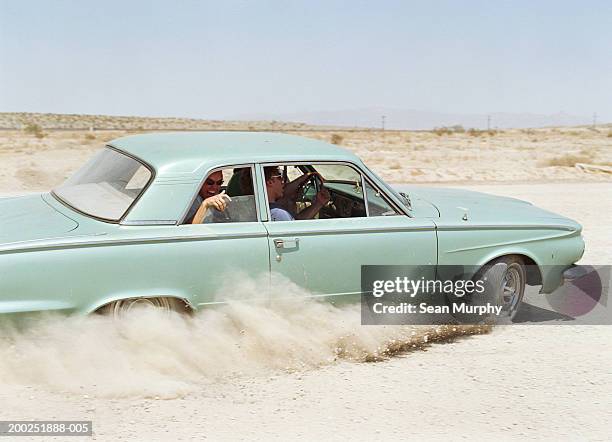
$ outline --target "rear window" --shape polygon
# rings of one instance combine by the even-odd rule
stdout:
[[[129,156],[109,148],[104,148],[72,176],[60,186],[53,190],[53,194],[66,204],[81,212],[94,217],[112,221],[119,221],[138,197],[142,193],[153,176],[151,171],[144,164]]]

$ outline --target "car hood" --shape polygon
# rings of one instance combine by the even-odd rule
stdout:
[[[41,194],[7,198],[0,198],[0,244],[8,244],[18,242],[38,240],[59,237],[77,228],[79,223],[61,213],[45,202]]]
[[[403,187],[402,190],[408,192],[409,196],[427,201],[439,211],[439,219],[441,224],[456,224],[461,223],[485,225],[553,225],[574,230],[581,230],[581,226],[574,221],[555,213],[537,207],[528,202],[513,198],[497,196],[473,191],[458,189],[415,187]]]

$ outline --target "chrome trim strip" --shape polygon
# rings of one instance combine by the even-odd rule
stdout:
[[[344,296],[349,296],[360,295],[363,293],[359,291],[357,292],[345,292],[341,293],[325,294],[313,294],[307,297],[310,298],[328,298]]]
[[[249,238],[268,237],[267,233],[263,232],[261,233],[241,233],[219,234],[182,236],[162,237],[154,237],[110,240],[89,241],[66,243],[43,245],[23,245],[11,247],[4,247],[0,248],[0,254],[41,250],[66,249],[75,248],[105,246],[132,245],[144,243],[163,243],[168,242],[199,241]]]
[[[366,187],[366,181],[364,173],[360,170],[359,172],[361,177],[361,182],[363,198],[364,203],[365,207],[366,217],[370,217],[369,209],[369,205]]]
[[[465,247],[457,249],[447,250],[443,253],[449,254],[462,252],[469,251],[486,249],[502,247],[515,246],[522,244],[525,244],[543,241],[550,241],[559,238],[559,236],[539,236],[537,237],[528,238],[520,240],[511,240],[503,242],[491,243],[487,243],[469,247]]]
[[[576,232],[577,230],[571,227],[563,225],[529,225],[525,224],[509,225],[474,225],[459,224],[455,225],[442,226],[438,225],[437,230],[442,231],[467,230],[494,230],[509,229],[518,230],[522,229],[527,230],[543,230],[550,229]]]
[[[273,299],[280,299],[305,300],[311,298],[331,298],[344,296],[348,296],[361,295],[363,292],[342,292],[344,293],[322,294],[314,294],[307,296],[302,296],[295,298],[288,296],[283,296]],[[202,302],[195,305],[198,307],[215,306],[220,305],[224,305],[233,300],[234,299],[229,299],[222,301],[210,301]],[[250,302],[256,302],[266,298],[260,297],[254,298],[247,300]]]
[[[65,240],[67,238],[63,236],[53,237],[41,239],[28,240],[24,241],[16,241],[9,243],[2,244],[2,248],[0,248],[0,252],[8,248],[13,249],[17,249],[35,246],[41,241]],[[107,235],[107,233],[96,233],[94,234],[89,234],[77,235],[69,236],[68,239],[82,238],[103,237]]]
[[[305,236],[309,236],[321,234],[325,235],[328,234],[347,234],[370,233],[402,232],[419,231],[435,231],[435,226],[415,226],[413,227],[394,227],[372,228],[346,228],[318,230],[298,231],[294,230],[283,232],[274,232],[272,236],[276,237],[281,236],[296,236],[300,235]]]
[[[126,226],[136,226],[157,225],[176,225],[177,221],[175,220],[134,220],[132,221],[124,221],[120,224]]]

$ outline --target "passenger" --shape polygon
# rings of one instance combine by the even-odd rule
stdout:
[[[330,197],[329,192],[324,187],[318,192],[315,199],[312,204],[294,217],[280,202],[285,193],[285,189],[291,187],[291,192],[297,194],[298,189],[308,180],[308,173],[285,186],[282,175],[278,167],[266,167],[264,170],[265,180],[272,221],[290,221],[296,219],[310,219],[314,218],[325,204],[329,201]]]
[[[186,219],[189,220],[189,217],[193,211],[197,209],[191,221],[192,224],[200,224],[206,215],[207,211],[212,208],[222,212],[226,209],[228,201],[231,201],[231,198],[223,192],[220,192],[224,181],[222,171],[216,171],[209,175],[202,186],[189,214]]]
[[[230,197],[239,196],[245,196],[254,195],[252,175],[251,174],[251,168],[247,167],[242,168],[235,168],[227,186],[227,193]]]

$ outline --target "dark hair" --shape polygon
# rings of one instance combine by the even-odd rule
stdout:
[[[254,194],[252,177],[251,172],[251,168],[247,167],[240,170],[239,181],[240,187],[243,195],[252,195]]]
[[[278,166],[270,166],[264,168],[264,173],[265,181],[271,180],[272,176],[282,176],[280,170]]]

